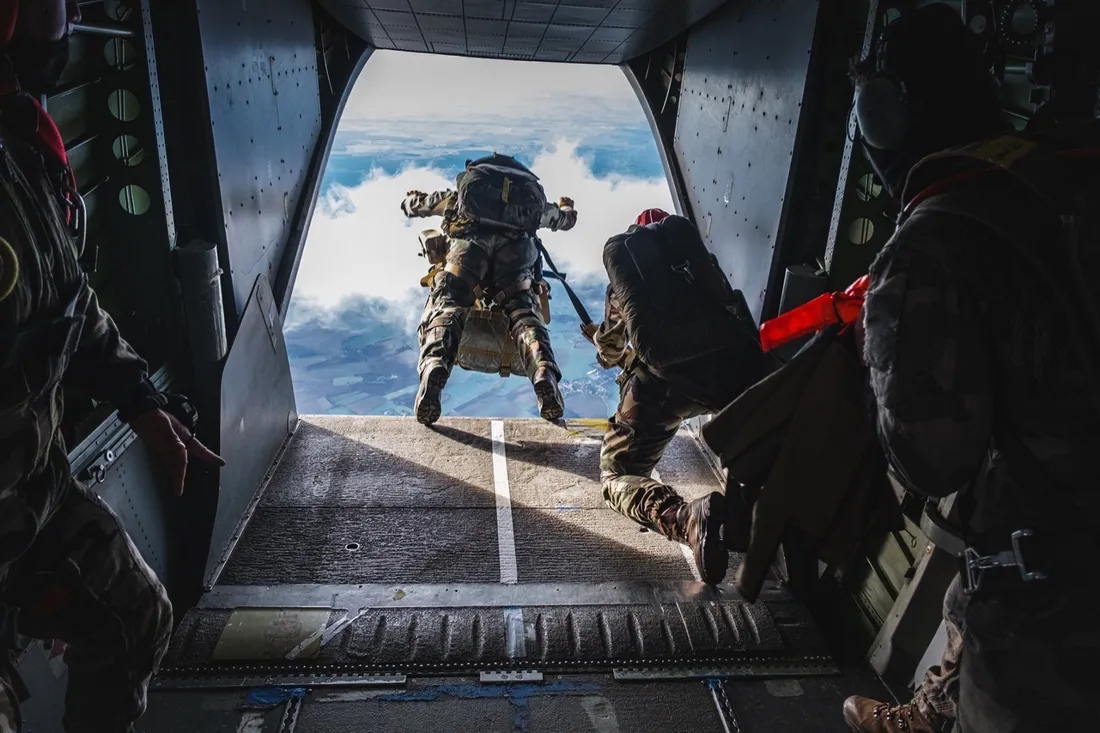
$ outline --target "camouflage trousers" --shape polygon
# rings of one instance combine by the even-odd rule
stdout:
[[[1100,700],[1100,628],[1095,621],[1095,570],[1082,570],[1080,576],[1067,579],[1065,589],[1020,584],[994,595],[975,595],[965,605],[965,617],[959,674],[956,733],[1081,733],[1098,730],[1096,710]],[[1081,559],[1087,565],[1093,558]]]
[[[957,575],[949,586],[944,599],[943,614],[947,640],[940,662],[928,669],[914,698],[915,705],[926,718],[938,717],[954,721],[959,694],[960,660],[962,653],[966,606],[968,598],[961,590],[960,579]]]
[[[63,723],[66,733],[129,733],[145,709],[147,687],[168,646],[172,627],[172,609],[164,588],[136,549],[114,512],[92,491],[72,478],[53,516],[44,525],[27,552],[12,565],[3,582],[0,599],[7,607],[17,609],[17,631],[20,636],[66,642],[64,660],[69,671]],[[10,677],[0,682],[0,733],[20,730],[18,699]]]
[[[481,241],[452,238],[446,264],[462,274],[458,275],[445,271],[436,273],[418,330],[420,349],[418,372],[422,375],[429,366],[442,365],[449,374],[455,362],[467,314],[475,299],[474,284],[479,284],[489,297],[525,280],[532,278],[539,253],[532,239],[507,239],[500,237],[491,237]],[[509,294],[500,305],[511,323],[511,333],[516,342],[519,362],[527,376],[532,379],[539,368],[546,368],[560,380],[560,374],[551,345],[549,332],[542,316],[538,297],[530,288]]]
[[[913,701],[921,712],[955,720],[954,733],[1082,733],[1096,730],[1096,697],[1100,692],[1100,678],[1095,661],[1100,652],[1100,631],[1096,630],[1092,600],[1021,588],[1019,592],[974,600],[964,594],[957,576],[946,592],[944,607],[947,644],[939,665],[929,668]]]
[[[616,413],[609,421],[601,448],[600,461],[602,492],[605,502],[614,510],[642,525],[660,531],[659,514],[684,500],[671,488],[650,476],[685,419],[710,413],[709,409],[682,394],[665,380],[639,366],[619,375],[620,401]]]

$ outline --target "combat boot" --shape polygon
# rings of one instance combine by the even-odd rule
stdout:
[[[418,422],[425,425],[430,425],[437,421],[441,414],[441,397],[449,375],[447,370],[441,363],[426,368],[421,372],[420,385],[415,399],[414,408],[415,415]]]
[[[544,367],[536,370],[532,383],[537,397],[540,414],[543,419],[553,422],[561,419],[564,414],[564,400],[558,385],[558,377],[549,369]]]
[[[728,563],[728,552],[725,546],[724,530],[725,510],[723,494],[713,492],[706,496],[689,502],[681,502],[663,511],[660,517],[659,528],[669,538],[687,545],[692,549],[694,561],[703,582],[711,585],[720,583],[726,574]]]
[[[947,733],[954,722],[931,713],[933,720],[925,716],[913,702],[896,706],[859,696],[851,696],[845,702],[843,708],[843,716],[850,729],[859,733]]]

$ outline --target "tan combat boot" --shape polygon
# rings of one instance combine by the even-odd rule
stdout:
[[[558,385],[558,377],[548,368],[539,368],[534,374],[533,385],[537,398],[541,417],[547,421],[554,422],[561,419],[564,414],[564,401]]]
[[[683,543],[691,548],[694,560],[703,582],[712,585],[720,583],[726,574],[729,557],[724,537],[725,508],[723,495],[713,491],[707,496],[688,502],[681,501],[666,509],[658,518],[657,527],[669,539]]]
[[[442,393],[449,376],[447,369],[438,363],[425,368],[420,375],[420,383],[414,405],[414,412],[418,422],[425,425],[430,425],[436,422],[441,416],[441,405]]]
[[[843,708],[844,719],[850,728],[858,733],[947,733],[952,721],[935,716],[931,720],[923,715],[913,702],[897,706],[860,696],[851,696],[845,702]]]

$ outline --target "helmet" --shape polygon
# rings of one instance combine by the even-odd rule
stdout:
[[[651,208],[643,211],[636,219],[635,224],[639,226],[644,226],[661,221],[670,215],[666,212],[657,208]]]

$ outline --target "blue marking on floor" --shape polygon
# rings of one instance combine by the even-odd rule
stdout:
[[[396,702],[428,702],[447,696],[463,699],[506,699],[513,707],[513,729],[515,733],[523,733],[527,732],[529,715],[528,700],[533,697],[573,696],[596,694],[600,692],[601,686],[595,683],[556,682],[543,684],[446,684],[417,690],[394,692],[380,696],[382,700]]]

